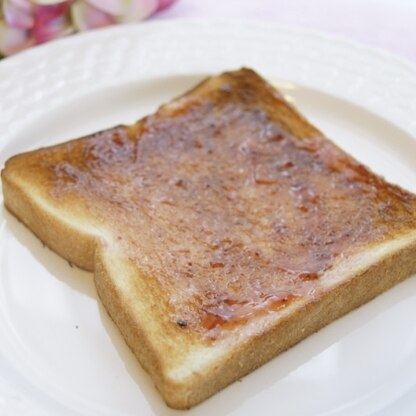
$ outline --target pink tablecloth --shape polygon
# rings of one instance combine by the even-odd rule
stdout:
[[[153,19],[170,19],[180,17],[223,17],[241,19],[267,20],[286,25],[306,27],[341,36],[372,46],[387,50],[416,63],[416,0],[179,0],[171,8],[157,15]]]

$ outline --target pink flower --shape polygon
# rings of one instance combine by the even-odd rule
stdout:
[[[155,11],[160,11],[170,6],[176,0],[159,0],[159,5],[157,10]]]
[[[3,5],[0,11],[0,54],[7,55],[13,54],[32,45],[38,44],[61,37],[76,31],[82,31],[120,23],[140,21],[171,5],[176,0],[3,0]]]

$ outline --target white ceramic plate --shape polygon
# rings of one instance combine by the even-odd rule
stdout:
[[[50,144],[120,123],[128,123],[152,111],[161,103],[186,90],[206,75],[247,65],[279,84],[283,90],[312,121],[345,149],[390,180],[416,192],[416,104],[416,68],[384,54],[310,32],[260,24],[217,21],[176,21],[115,28],[72,37],[0,62],[0,165],[12,154]],[[48,249],[11,215],[0,209],[0,415],[173,415],[179,413],[166,407],[149,378],[139,366],[97,299],[91,275],[74,268]],[[332,324],[192,410],[187,415],[358,415],[415,415],[416,408],[416,281],[414,277]]]

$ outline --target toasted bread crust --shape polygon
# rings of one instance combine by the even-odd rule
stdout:
[[[5,206],[47,245],[73,264],[93,272],[99,297],[143,367],[151,374],[158,389],[171,407],[185,409],[195,405],[334,320],[373,298],[416,271],[416,197],[373,174],[333,145],[261,78],[249,70],[242,70],[209,79],[182,97],[161,107],[153,119],[141,121],[130,127],[120,127],[85,138],[11,158],[2,172]],[[125,219],[120,218],[119,206],[125,197],[112,182],[125,183],[129,178],[123,170],[132,157],[154,157],[152,147],[145,153],[137,154],[137,146],[152,146],[143,139],[151,128],[158,128],[173,118],[195,116],[203,99],[205,112],[216,105],[226,112],[230,102],[250,111],[248,128],[265,122],[255,109],[261,108],[278,127],[276,143],[285,140],[303,140],[300,157],[296,147],[284,147],[290,152],[295,165],[305,163],[307,152],[318,152],[320,165],[314,175],[319,178],[320,173],[342,175],[342,169],[348,171],[346,180],[359,185],[362,198],[357,200],[367,217],[356,216],[360,233],[346,223],[329,222],[333,234],[344,230],[347,238],[337,240],[337,250],[323,249],[324,256],[318,260],[307,260],[320,251],[305,246],[305,240],[316,245],[321,238],[321,246],[334,244],[327,234],[321,233],[314,219],[310,226],[316,230],[313,239],[302,240],[298,248],[289,252],[297,261],[288,260],[269,247],[270,240],[264,239],[262,256],[270,263],[256,259],[256,250],[228,253],[232,265],[246,260],[246,271],[256,266],[254,275],[271,273],[268,264],[282,266],[280,274],[297,282],[294,286],[285,286],[285,294],[277,298],[274,286],[268,294],[249,300],[250,287],[236,294],[232,304],[223,294],[217,304],[206,303],[213,297],[205,291],[204,275],[222,276],[223,259],[214,257],[191,286],[199,302],[188,302],[189,292],[181,294],[189,285],[179,274],[164,272],[166,280],[155,278],[141,262],[150,253],[139,245],[126,246],[123,233],[132,238]],[[305,192],[297,185],[294,191],[294,214],[308,218],[308,210],[315,210],[317,195]],[[282,189],[269,167],[254,178],[254,186]],[[138,238],[149,239],[149,230],[139,227],[152,227],[152,221],[133,222]],[[93,163],[93,178],[109,169],[96,184],[84,170]],[[251,216],[255,235],[263,237],[259,220]],[[174,141],[184,134],[180,124],[170,130]],[[97,165],[96,145],[110,168]],[[264,156],[264,165],[274,158],[263,149],[253,149]],[[157,258],[167,254],[160,252],[171,246],[153,246]],[[205,256],[211,254],[205,248],[194,252],[196,260]],[[347,191],[335,194],[352,206]],[[178,201],[181,208],[199,210],[198,206]],[[275,200],[256,200],[267,208]],[[224,202],[230,193],[223,193],[215,203]],[[104,146],[107,139],[114,140],[114,148]],[[162,204],[173,205],[172,200],[163,196]],[[334,207],[345,216],[346,211],[337,203]],[[270,279],[261,283],[263,292],[268,282],[275,284]],[[85,150],[90,143],[94,151],[92,155]],[[164,262],[173,270],[178,263]],[[169,286],[172,276],[179,287]],[[117,198],[109,204],[105,198],[113,199],[114,191]],[[124,228],[117,229],[117,221],[123,222]],[[299,238],[310,237],[307,229]],[[186,311],[187,320],[177,320]],[[181,145],[173,151],[181,156]],[[366,227],[366,217],[372,218],[370,225]],[[39,163],[46,157],[49,165]],[[116,173],[121,164],[122,176]],[[217,291],[226,287],[220,282]],[[175,186],[183,187],[176,178]],[[236,185],[231,179],[226,186]],[[264,215],[271,215],[270,206]],[[200,167],[207,161],[202,157]],[[216,281],[207,279],[210,286]]]
[[[98,236],[85,231],[81,227],[77,229],[74,223],[64,221],[51,210],[47,205],[42,203],[35,191],[29,192],[22,184],[15,180],[13,171],[6,168],[1,173],[4,201],[6,208],[20,220],[46,245],[71,263],[83,269],[91,272],[94,271],[94,255],[97,244],[97,240]]]

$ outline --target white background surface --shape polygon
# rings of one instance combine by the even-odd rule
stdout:
[[[344,37],[368,45],[384,49],[403,57],[416,62],[416,0],[410,0],[244,0],[179,0],[172,7],[154,17],[156,19],[172,19],[184,17],[224,17],[236,19],[255,19],[259,21],[272,22],[284,25],[316,29],[326,33]]]

